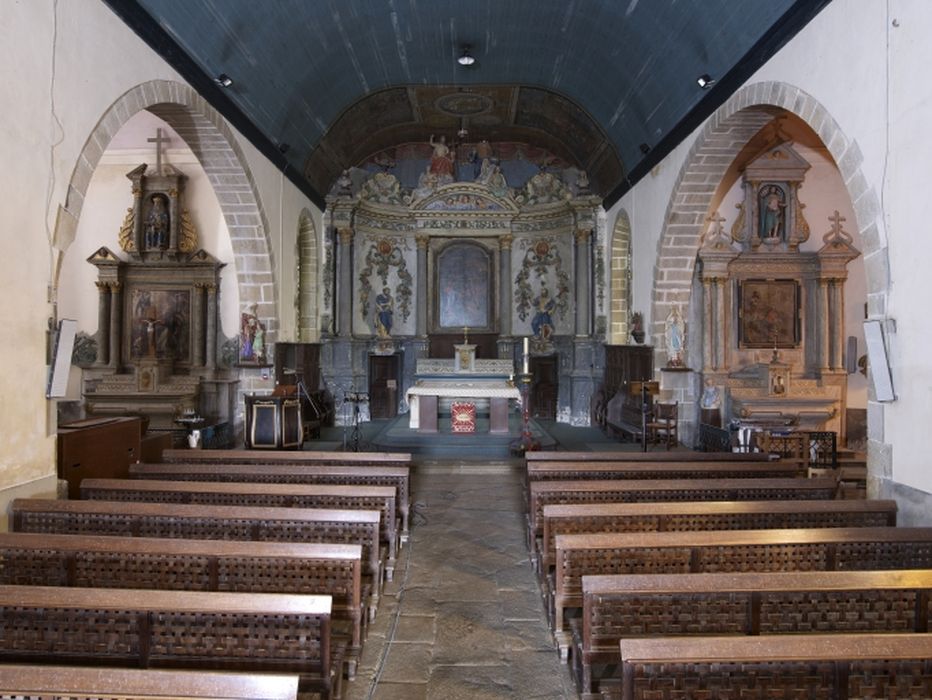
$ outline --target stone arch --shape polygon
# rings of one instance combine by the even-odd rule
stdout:
[[[631,230],[630,221],[626,211],[622,208],[618,213],[612,235],[610,246],[610,343],[615,344],[627,344],[629,335],[629,327],[631,284]]]
[[[318,326],[317,320],[318,312],[317,304],[318,276],[318,245],[316,229],[312,216],[306,208],[299,214],[297,240],[297,275],[296,305],[298,317],[297,332],[299,342],[312,342],[317,340]]]
[[[110,141],[131,116],[144,109],[163,119],[182,137],[200,162],[217,196],[232,243],[237,273],[237,285],[241,306],[256,302],[259,315],[266,327],[270,342],[274,341],[278,328],[274,267],[268,235],[269,227],[253,177],[234,133],[217,111],[189,86],[174,81],[154,80],[136,86],[119,97],[104,114],[88,138],[79,156],[69,183],[66,208],[77,219],[80,215],[91,177]]]
[[[797,116],[817,133],[836,163],[852,203],[860,236],[867,283],[869,318],[886,318],[890,275],[888,248],[882,230],[880,199],[861,171],[863,157],[857,142],[849,138],[830,114],[815,98],[796,87],[782,82],[768,81],[745,86],[738,91],[708,119],[692,146],[674,184],[664,220],[655,266],[650,331],[655,347],[662,347],[664,320],[674,304],[689,304],[696,257],[706,218],[720,182],[744,145],[773,118],[772,107],[778,107]],[[889,455],[891,451],[883,437],[883,404],[870,401],[869,406],[869,468],[873,493],[883,479],[884,468],[878,455]]]

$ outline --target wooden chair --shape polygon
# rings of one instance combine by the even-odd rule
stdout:
[[[677,429],[678,404],[655,403],[652,416],[647,423],[648,439],[654,444],[665,442],[667,450],[678,444]]]

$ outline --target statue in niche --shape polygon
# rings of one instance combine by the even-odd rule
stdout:
[[[534,303],[535,314],[532,320],[531,325],[533,334],[541,341],[548,342],[553,333],[553,321],[552,314],[556,307],[556,303],[554,299],[550,297],[548,289],[542,285],[539,295],[535,298]]]
[[[453,182],[454,178],[454,157],[449,147],[447,146],[445,136],[441,135],[437,141],[431,134],[429,142],[433,150],[428,168],[428,172],[433,174],[437,177],[438,185],[441,185]]]
[[[760,239],[785,240],[785,211],[787,206],[786,194],[782,188],[776,185],[765,185],[758,191],[759,217],[759,235]]]
[[[169,214],[165,196],[160,194],[154,194],[150,199],[151,205],[145,221],[145,245],[148,250],[164,249],[168,247],[169,222]]]
[[[260,365],[266,363],[266,352],[265,329],[257,314],[257,303],[253,302],[241,313],[239,364],[253,364]]]
[[[378,338],[385,339],[390,337],[393,324],[393,310],[394,302],[390,288],[386,286],[375,298],[375,327]]]
[[[668,358],[667,367],[682,367],[684,363],[682,358],[685,344],[685,322],[681,315],[678,307],[674,307],[666,319],[665,324],[665,336]]]

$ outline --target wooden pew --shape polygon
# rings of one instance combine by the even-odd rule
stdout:
[[[932,528],[896,528],[832,528],[675,532],[606,533],[582,535],[562,535],[557,537],[553,591],[553,626],[562,654],[566,654],[569,641],[564,622],[567,608],[582,608],[582,577],[591,575],[659,573],[686,573],[863,570],[932,568]]]
[[[932,588],[932,570],[860,571],[683,574],[657,575],[583,576],[583,617],[572,621],[572,665],[584,698],[595,697],[593,666],[619,664],[618,647],[622,639],[666,636],[740,634],[747,635],[876,632],[928,632],[928,603]]]
[[[238,464],[310,464],[343,465],[411,466],[413,456],[409,453],[314,451],[263,450],[206,450],[172,449],[163,451],[163,462]]]
[[[355,486],[324,484],[287,484],[236,482],[231,483],[116,479],[84,479],[81,484],[81,498],[87,500],[97,500],[218,505],[233,505],[251,507],[322,508],[336,509],[377,510],[382,514],[383,540],[389,547],[385,569],[386,580],[391,581],[397,556],[398,536],[396,513],[397,490],[393,487],[377,486]]]
[[[533,481],[528,484],[528,547],[532,550],[538,537],[542,535],[543,506],[555,504],[589,503],[687,501],[806,500],[829,500],[836,497],[838,485],[833,477],[814,479],[730,479],[604,480],[552,481]]]
[[[190,700],[297,700],[298,677],[267,674],[216,673],[210,672],[142,670],[136,669],[19,665],[0,665],[0,696],[38,698],[65,697],[71,700],[164,700],[168,698],[184,698]]]
[[[223,593],[188,591],[64,588],[33,586],[0,586],[0,618],[3,624],[0,639],[0,659],[4,662],[126,666],[138,668],[173,668],[298,674],[300,691],[314,690],[329,698],[341,697],[342,650],[330,645],[331,601],[329,596]]]
[[[379,533],[381,514],[377,511],[215,506],[97,501],[67,501],[48,499],[15,499],[11,504],[11,520],[14,531],[21,532],[213,540],[356,544],[362,547],[364,586],[363,600],[368,598],[370,620],[374,617],[379,602],[382,565],[379,558]]]
[[[762,452],[754,453],[740,453],[722,452],[716,453],[674,450],[658,452],[624,451],[585,452],[579,451],[533,451],[526,454],[526,464],[563,461],[592,462],[604,461],[659,462],[686,461],[696,462],[709,461],[717,462],[734,461],[744,462],[753,461],[778,461],[780,456]]]
[[[349,640],[347,655],[349,678],[354,677],[362,643],[362,623],[365,619],[361,594],[361,568],[362,548],[359,544],[295,543],[192,540],[25,533],[0,533],[0,585],[37,585],[91,588],[118,588],[314,594],[332,596],[333,602],[334,632],[345,632]]]
[[[741,530],[820,527],[883,527],[896,525],[897,504],[891,500],[848,501],[830,500],[825,501],[804,500],[800,501],[721,501],[548,505],[543,508],[543,535],[539,551],[541,572],[549,572],[554,562],[556,536],[561,535],[606,532],[719,530]]]
[[[527,463],[527,481],[587,479],[660,479],[739,478],[790,478],[807,475],[800,473],[795,463],[787,461],[753,462],[727,461],[723,462],[708,461],[696,462],[683,461],[663,462],[638,462],[624,461],[618,462],[598,461],[592,462],[555,461]]]
[[[861,634],[855,635],[809,635],[744,638],[727,637],[693,638],[629,639],[620,642],[621,684],[618,695],[602,695],[627,700],[648,700],[671,697],[736,698],[829,698],[836,700],[859,698],[932,698],[932,634]],[[690,688],[689,694],[683,694],[681,688]]]
[[[406,539],[409,532],[410,494],[410,466],[344,466],[289,464],[217,464],[176,462],[152,464],[137,463],[129,466],[129,478],[166,480],[213,481],[266,483],[331,484],[381,486],[394,486],[397,490],[397,507],[402,526],[401,533],[402,539]]]

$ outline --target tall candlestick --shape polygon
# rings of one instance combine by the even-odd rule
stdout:
[[[529,352],[529,340],[526,336],[523,339],[523,356],[527,356]]]

